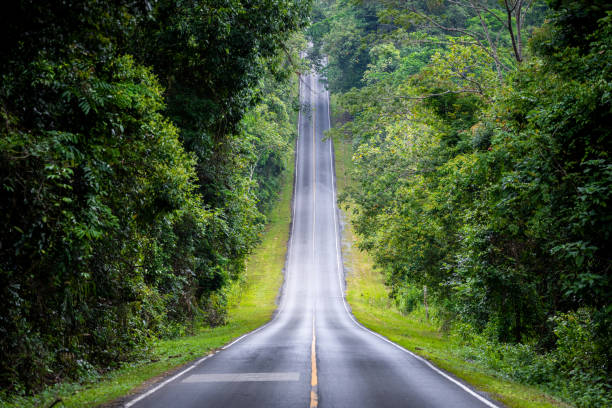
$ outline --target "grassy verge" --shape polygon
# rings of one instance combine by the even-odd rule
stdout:
[[[282,272],[284,265],[291,215],[292,182],[294,169],[292,162],[287,166],[291,169],[286,177],[279,201],[269,216],[269,223],[262,238],[262,242],[250,257],[244,279],[231,288],[229,302],[230,306],[228,324],[221,327],[201,329],[196,335],[161,341],[154,344],[153,349],[147,360],[128,364],[97,379],[88,384],[59,384],[33,397],[23,398],[8,403],[0,401],[1,407],[49,407],[54,401],[61,400],[55,407],[89,407],[107,403],[141,388],[154,380],[171,372],[269,321],[276,308],[275,301],[282,283]]]
[[[388,296],[388,292],[381,274],[373,269],[373,263],[368,254],[355,248],[356,238],[351,228],[350,221],[345,213],[345,224],[343,232],[343,254],[347,276],[347,299],[356,318],[367,327],[381,334],[400,345],[428,359],[436,365],[478,388],[509,407],[525,407],[538,408],[567,406],[533,387],[525,386],[508,380],[487,367],[469,362],[462,358],[459,341],[451,336],[443,335],[435,324],[426,319],[422,308],[408,315],[402,314]],[[351,150],[350,141],[337,138],[334,140],[336,160],[337,184],[340,194],[350,184]]]

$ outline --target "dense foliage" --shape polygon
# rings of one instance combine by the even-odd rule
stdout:
[[[0,238],[0,387],[6,392],[26,393],[38,390],[44,384],[112,367],[142,351],[153,338],[179,334],[197,324],[221,324],[225,319],[224,286],[243,271],[245,258],[256,242],[290,154],[297,100],[294,72],[300,40],[293,34],[307,22],[309,2],[286,0],[113,1],[83,0],[41,2],[24,0],[4,8],[1,19],[0,74],[0,159],[2,228]]]
[[[352,209],[362,248],[369,251],[387,278],[390,294],[408,312],[423,295],[423,286],[435,302],[442,327],[453,330],[472,341],[484,361],[520,381],[539,384],[579,406],[605,406],[611,403],[612,306],[610,302],[612,215],[609,208],[612,191],[611,134],[612,92],[612,13],[607,2],[551,2],[549,11],[545,3],[514,1],[504,2],[471,0],[446,2],[385,1],[375,9],[379,21],[373,25],[369,17],[373,6],[368,2],[337,1],[317,3],[319,20],[309,34],[330,57],[327,68],[330,89],[335,92],[346,123],[335,131],[353,138],[356,187],[344,199]]]

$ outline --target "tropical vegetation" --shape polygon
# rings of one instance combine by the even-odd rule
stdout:
[[[360,248],[371,254],[376,267],[385,277],[390,296],[404,313],[426,305],[442,331],[463,340],[472,355],[515,381],[537,385],[579,407],[609,406],[612,402],[611,361],[612,340],[611,269],[612,214],[609,207],[612,190],[611,134],[612,91],[612,7],[605,1],[526,1],[520,0],[394,1],[368,2],[341,0],[317,2],[309,33],[314,45],[311,55],[325,71],[336,105],[337,125],[331,134],[349,138],[353,147],[353,184],[343,196],[344,206],[349,209]]]
[[[192,332],[198,327],[222,325],[227,318],[227,288],[243,274],[247,257],[257,243],[292,152],[298,103],[295,72],[302,69],[298,53],[305,43],[299,31],[307,24],[309,1],[277,0],[120,1],[80,0],[41,2],[25,0],[4,7],[1,18],[0,75],[0,172],[1,176],[0,287],[0,386],[4,395],[25,395],[39,391],[49,384],[107,371],[150,352],[152,341]]]

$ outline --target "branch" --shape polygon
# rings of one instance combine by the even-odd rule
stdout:
[[[515,53],[515,57],[518,62],[522,61],[519,51],[517,50],[517,46],[512,26],[512,13],[516,5],[516,3],[512,9],[511,10],[508,4],[508,0],[504,0],[504,2],[507,12],[508,28],[510,35],[514,52]]]
[[[521,19],[521,25],[522,25],[525,19],[526,15],[529,11],[529,10],[534,3],[534,0],[528,0],[528,2],[523,11]]]
[[[299,65],[295,63],[290,52],[287,48],[285,43],[281,41],[280,45],[285,54],[286,55],[290,65],[294,68],[299,77],[301,74],[301,70],[300,72],[301,67]]]
[[[393,97],[383,98],[379,98],[382,100],[393,100],[397,99],[418,100],[422,100],[431,98],[441,96],[448,94],[460,94],[464,93],[479,94],[484,96],[480,90],[474,89],[465,88],[457,91],[447,90],[443,92],[426,95],[418,96],[413,96],[397,95]]]
[[[408,7],[409,10],[418,16],[430,22],[435,27],[445,31],[452,32],[460,33],[472,38],[473,38],[477,45],[487,53],[492,59],[496,59],[491,50],[483,44],[480,38],[473,32],[468,30],[457,28],[444,26],[436,21],[432,18],[426,15],[419,12],[413,7]]]
[[[62,399],[58,398],[47,408],[51,408],[60,403],[63,405],[64,403]]]
[[[406,42],[409,45],[431,44],[441,44],[446,45],[450,44],[471,45],[480,45],[476,42],[464,41],[446,41],[441,39],[438,39],[434,40],[410,40]]]
[[[475,2],[469,2],[469,6],[476,10],[482,11],[486,12],[492,16],[502,24],[506,27],[506,22],[491,10],[491,9],[480,3],[476,4]],[[461,5],[461,2],[456,1],[452,0],[448,0],[449,2],[454,4]]]
[[[472,2],[473,7],[479,18],[482,27],[484,32],[485,32],[486,38],[494,56],[493,58],[495,63],[499,82],[502,83],[503,81],[503,76],[501,70],[501,66],[498,54],[497,53],[497,47],[493,43],[490,36],[489,32],[488,27],[482,17],[480,10],[475,7]]]

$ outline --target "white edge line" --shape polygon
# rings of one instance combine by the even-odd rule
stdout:
[[[190,366],[168,379],[159,384],[153,388],[124,404],[125,408],[131,407],[145,398],[151,395],[163,387],[196,367],[209,358],[216,354],[215,352],[198,360]],[[284,309],[286,300],[283,300],[281,306],[273,318],[267,323],[254,330],[239,337],[230,343],[222,347],[221,350],[225,350],[247,337],[263,329],[275,321]],[[296,141],[295,165],[294,180],[294,194],[297,189],[299,150],[300,129],[301,117],[301,107],[298,113],[298,120],[297,129],[298,133]],[[289,255],[293,254],[293,241],[295,221],[296,201],[294,195],[292,209],[292,224],[290,242]],[[299,89],[298,98],[301,98],[301,82],[298,77]],[[290,268],[286,269],[285,281],[288,285],[288,272]]]
[[[340,253],[338,245],[338,235],[336,213],[336,200],[335,193],[336,189],[335,182],[335,174],[333,166],[333,161],[332,150],[333,142],[330,137],[330,165],[332,177],[332,192],[333,196],[332,205],[332,211],[334,215],[334,221],[335,237],[337,260],[337,272],[343,305],[345,310],[351,321],[360,328],[368,332],[422,362],[438,374],[455,384],[465,391],[491,408],[501,408],[477,393],[466,385],[448,375],[424,358],[391,341],[385,337],[367,328],[357,321],[349,310],[347,304],[344,293],[341,275]],[[328,110],[328,121],[329,127],[331,130],[329,89],[327,98]]]

